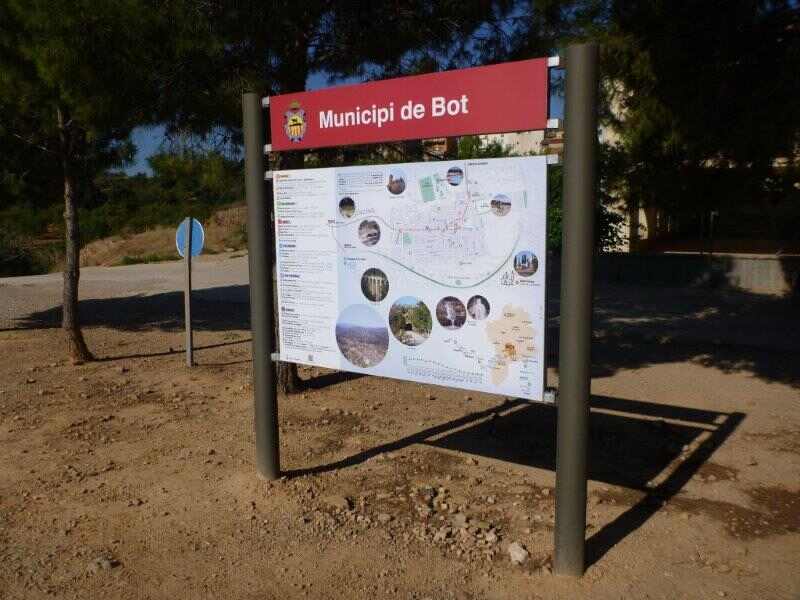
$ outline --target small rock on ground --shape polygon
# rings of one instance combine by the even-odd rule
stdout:
[[[336,496],[329,496],[323,499],[324,502],[333,508],[343,510],[350,510],[352,506],[351,501],[347,497],[335,495]]]
[[[518,542],[514,542],[509,545],[508,549],[508,553],[512,564],[520,565],[526,562],[529,556],[528,552],[523,545]]]
[[[105,557],[98,557],[91,562],[88,567],[89,572],[94,573],[105,570],[110,570],[120,564],[118,561]]]

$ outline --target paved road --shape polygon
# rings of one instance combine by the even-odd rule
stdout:
[[[184,263],[180,261],[112,267],[85,267],[81,269],[80,300],[95,300],[131,297],[145,297],[178,292],[182,292],[184,284]],[[46,275],[4,278],[0,278],[0,329],[11,328],[31,315],[54,309],[61,305],[62,273],[52,273]],[[193,290],[203,290],[202,299],[246,304],[248,300],[248,264],[246,256],[221,254],[201,257],[193,261]]]
[[[666,343],[705,343],[793,352],[800,352],[800,305],[789,300],[740,292],[690,288],[664,288],[655,286],[605,285],[596,286],[595,333],[601,337],[635,340],[642,339]],[[133,307],[141,314],[149,310],[161,310],[160,299],[179,306],[179,295],[183,288],[184,269],[182,261],[114,267],[88,267],[81,270],[80,297],[90,301],[81,311],[91,311],[101,307],[104,314]],[[56,309],[60,305],[62,280],[60,272],[46,275],[0,279],[0,330],[55,321],[58,317]],[[239,313],[245,313],[249,295],[247,257],[235,253],[200,257],[193,264],[193,284],[199,302],[237,305]],[[551,336],[558,319],[558,288],[551,286],[549,297]],[[98,315],[89,315],[91,323],[100,324],[103,320]],[[90,302],[120,298],[120,303]]]

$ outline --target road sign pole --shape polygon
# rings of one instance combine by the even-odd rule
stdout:
[[[565,164],[564,180],[559,365],[559,383],[556,468],[556,505],[554,571],[560,575],[581,576],[585,568],[585,539],[587,484],[587,462],[591,373],[592,265],[594,246],[595,176],[597,133],[597,64],[598,48],[596,44],[569,45],[566,54]]]
[[[272,481],[280,476],[279,449],[275,368],[272,359],[274,333],[273,322],[274,308],[272,270],[269,248],[271,229],[267,213],[267,203],[270,199],[264,181],[265,167],[264,154],[266,126],[260,96],[254,93],[244,93],[243,98],[243,127],[245,147],[245,178],[248,212],[247,231],[249,260],[250,304],[255,412],[256,463],[259,474]]]
[[[192,258],[192,239],[193,221],[190,215],[184,222],[186,227],[186,231],[184,251],[185,267],[185,279],[184,302],[185,318],[186,340],[186,363],[188,367],[193,367],[193,342],[192,327],[191,304],[192,282],[191,264]]]

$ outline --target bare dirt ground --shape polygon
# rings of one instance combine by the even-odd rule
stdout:
[[[181,275],[179,265],[149,265],[86,272],[83,284],[87,341],[101,360],[77,367],[66,364],[57,322],[58,280],[49,277],[0,282],[0,503],[0,598],[316,598],[478,599],[533,598],[794,599],[800,597],[800,377],[796,306],[768,299],[609,287],[598,289],[587,539],[589,569],[581,580],[552,576],[555,409],[500,397],[382,379],[303,370],[309,388],[301,395],[279,398],[283,480],[271,484],[255,476],[250,350],[243,259],[217,258],[198,265],[196,368],[186,369],[182,352],[181,295],[170,291]],[[511,564],[507,547],[517,541],[530,555],[522,565]],[[738,336],[753,330],[745,344]]]

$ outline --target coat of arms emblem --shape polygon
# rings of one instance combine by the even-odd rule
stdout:
[[[289,109],[284,116],[284,130],[288,138],[293,142],[300,142],[305,134],[307,129],[307,124],[305,112],[296,100],[290,104]]]

